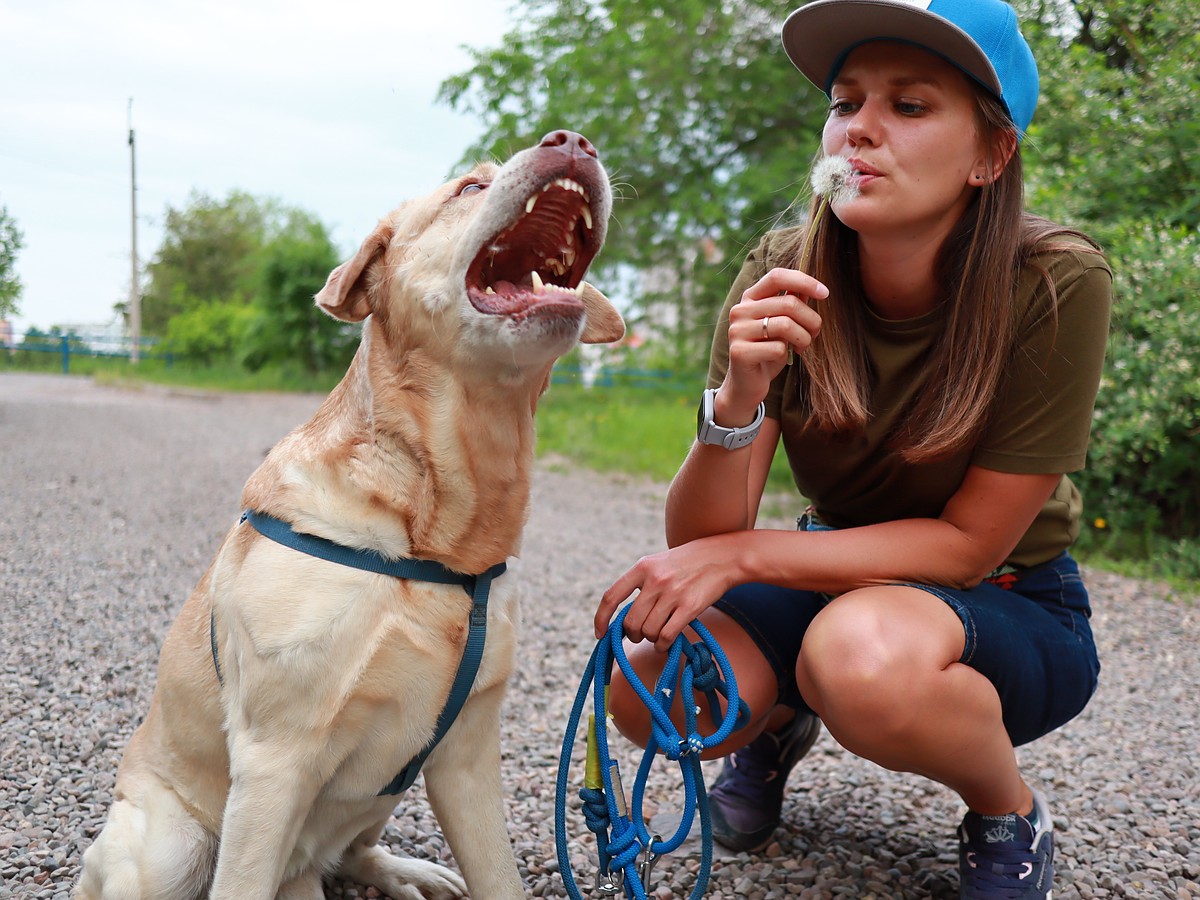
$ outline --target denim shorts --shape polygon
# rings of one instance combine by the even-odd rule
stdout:
[[[1096,689],[1100,667],[1089,621],[1091,613],[1087,592],[1074,559],[1066,551],[1050,562],[989,579],[969,590],[922,584],[912,585],[942,599],[959,616],[965,630],[965,647],[960,661],[989,678],[1000,696],[1004,724],[1014,746],[1025,744],[1061,726],[1081,712]],[[734,588],[713,605],[745,628],[771,665],[779,681],[779,702],[807,710],[796,685],[794,671],[805,631],[819,612],[833,600],[828,595],[751,582]]]

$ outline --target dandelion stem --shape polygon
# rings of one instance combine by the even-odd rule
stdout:
[[[832,200],[844,202],[854,199],[859,193],[858,185],[853,181],[853,168],[846,158],[839,156],[828,156],[821,159],[815,166],[810,180],[814,193],[820,200],[809,224],[808,230],[799,260],[802,271],[808,273],[811,269],[811,256],[816,233],[821,220]],[[794,363],[794,348],[788,344],[787,365]]]

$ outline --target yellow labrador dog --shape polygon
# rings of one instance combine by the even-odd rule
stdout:
[[[500,705],[514,656],[518,615],[514,573],[496,574],[517,551],[527,514],[534,447],[534,412],[555,360],[578,342],[617,341],[625,330],[618,312],[582,278],[603,242],[612,201],[606,174],[586,138],[560,130],[498,167],[487,163],[385,217],[354,257],[333,271],[316,302],[337,319],[364,321],[362,343],[347,374],[310,421],[282,439],[248,481],[241,500],[248,511],[311,542],[373,560],[415,559],[456,574],[492,576],[482,656],[461,712],[423,764],[428,797],[466,881],[437,863],[394,857],[376,843],[396,801],[382,791],[432,742],[473,629],[479,582],[437,583],[369,571],[278,542],[245,517],[234,527],[165,638],[150,712],[130,740],[118,773],[115,804],[99,837],[86,853],[76,895],[83,900],[320,900],[325,873],[371,885],[397,900],[461,898],[508,900],[525,896],[506,832],[499,766]]]

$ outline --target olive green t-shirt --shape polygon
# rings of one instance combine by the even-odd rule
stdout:
[[[1021,274],[1015,299],[1020,311],[1018,344],[992,405],[985,430],[974,444],[933,463],[909,464],[886,445],[899,417],[920,385],[924,361],[940,325],[938,310],[909,320],[886,320],[869,311],[867,345],[874,381],[866,432],[848,439],[806,428],[799,395],[800,365],[787,366],[775,380],[765,401],[767,415],[780,421],[782,442],[798,489],[828,526],[849,527],[905,518],[937,518],[972,464],[1005,473],[1036,474],[1064,473],[1060,484],[1006,562],[1019,568],[1047,561],[1071,545],[1078,534],[1083,501],[1066,473],[1083,469],[1107,339],[1113,278],[1104,259],[1075,238],[1080,249],[1047,251],[1036,258],[1056,287],[1057,304],[1036,267],[1027,267]],[[770,233],[749,256],[731,289],[715,333],[708,381],[713,388],[722,382],[728,366],[728,315],[745,290],[775,265],[787,265],[784,248],[794,245],[794,229]]]

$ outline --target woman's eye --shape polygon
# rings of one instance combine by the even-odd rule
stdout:
[[[926,111],[927,107],[921,103],[913,101],[899,101],[896,105],[897,110],[903,115],[910,116],[919,115]]]
[[[829,109],[831,114],[837,116],[843,116],[851,114],[854,110],[854,104],[846,100],[836,100],[830,105]]]
[[[487,184],[481,183],[469,183],[460,188],[459,195],[464,195],[477,193],[484,190],[487,186]]]

